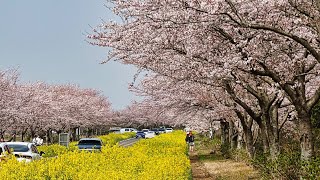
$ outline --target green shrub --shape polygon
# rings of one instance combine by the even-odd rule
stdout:
[[[302,162],[302,177],[306,179],[311,179],[309,180],[318,179],[320,176],[320,158],[314,158],[309,161],[306,161]]]
[[[256,156],[252,163],[256,168],[258,168],[261,173],[262,177],[264,177],[268,179],[299,179],[301,175],[301,169],[300,154],[298,153],[282,153],[284,154],[280,154],[276,160],[271,160],[270,158],[263,154],[257,155]]]
[[[247,149],[235,149],[231,151],[231,158],[235,160],[236,161],[242,161],[247,163],[251,163],[251,160],[247,151],[245,150]]]
[[[230,144],[228,143],[223,143],[225,144],[221,144],[221,149],[220,150],[224,158],[225,157],[227,159],[231,158],[232,156],[231,155]]]

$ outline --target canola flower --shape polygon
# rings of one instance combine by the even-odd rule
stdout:
[[[106,136],[100,137],[104,142],[101,153],[95,153],[73,150],[73,151],[53,145],[46,147],[48,150],[54,152],[58,155],[52,158],[43,158],[42,160],[25,163],[17,162],[15,158],[10,158],[6,161],[0,163],[0,179],[30,179],[41,180],[46,179],[55,180],[62,179],[79,180],[94,179],[98,180],[111,179],[120,180],[133,179],[150,180],[148,179],[187,180],[190,174],[190,162],[186,154],[186,145],[184,141],[184,132],[178,131],[173,133],[163,134],[152,139],[140,139],[137,143],[130,147],[119,147],[116,143],[126,135],[112,134]]]
[[[43,156],[44,157],[53,157],[58,156],[62,154],[66,153],[70,151],[74,151],[78,150],[78,147],[76,146],[78,142],[70,142],[68,149],[67,147],[56,144],[51,145],[47,145],[39,146],[38,149],[40,151],[46,152],[45,153]],[[104,145],[108,145],[112,146],[117,144],[120,141],[126,139],[131,138],[135,136],[135,133],[130,133],[118,134],[112,133],[110,134],[97,137],[100,138],[102,141]]]

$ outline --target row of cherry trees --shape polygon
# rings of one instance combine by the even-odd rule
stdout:
[[[310,159],[314,154],[314,143],[310,115],[311,110],[320,99],[320,85],[319,81],[320,61],[320,0],[309,1],[305,0],[236,0],[169,0],[165,1],[153,0],[142,1],[136,0],[123,1],[111,0],[114,13],[124,18],[122,23],[110,22],[102,23],[89,37],[94,45],[112,47],[108,58],[127,64],[136,65],[141,71],[149,73],[147,77],[136,90],[143,95],[149,96],[153,105],[159,105],[160,111],[167,111],[177,118],[172,118],[173,123],[185,121],[194,125],[204,121],[210,122],[214,119],[223,119],[229,121],[236,130],[243,133],[247,149],[250,155],[254,154],[253,146],[256,126],[259,130],[264,152],[270,152],[271,157],[276,158],[280,151],[280,140],[279,133],[285,127],[295,126],[300,142],[301,154],[301,159]]]
[[[5,133],[14,133],[21,134],[22,138],[26,133],[33,138],[37,134],[45,134],[52,131],[61,132],[67,132],[71,129],[82,127],[83,128],[92,128],[103,127],[112,123],[112,115],[111,106],[108,100],[98,91],[91,89],[85,89],[81,88],[76,85],[50,85],[42,82],[22,84],[18,82],[18,73],[14,70],[10,70],[6,71],[0,71],[0,124],[2,136]]]

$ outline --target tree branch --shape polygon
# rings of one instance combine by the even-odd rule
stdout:
[[[319,86],[315,93],[313,97],[307,101],[307,107],[306,107],[309,113],[311,111],[313,107],[317,104],[320,99],[320,88]]]

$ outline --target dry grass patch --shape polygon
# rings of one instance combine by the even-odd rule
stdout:
[[[239,180],[256,179],[260,179],[258,175],[258,172],[256,171],[251,167],[241,162],[237,162],[230,160],[220,160],[218,161],[204,161],[203,163],[206,168],[210,174],[218,179],[223,179],[228,180],[228,179],[232,180],[235,179]]]

